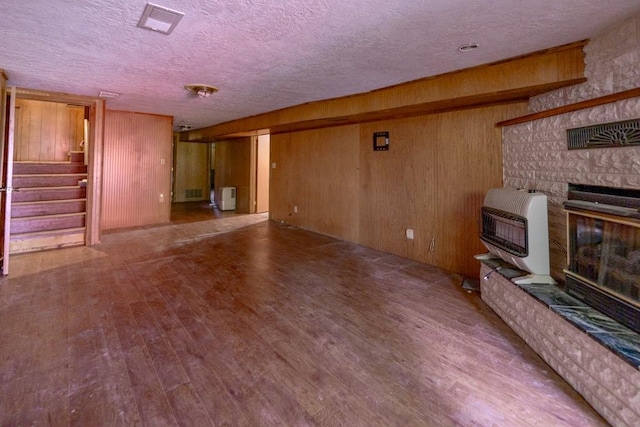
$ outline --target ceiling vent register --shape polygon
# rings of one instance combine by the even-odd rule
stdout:
[[[171,33],[180,21],[184,15],[184,13],[150,3],[148,3],[145,8],[138,24],[139,27],[162,33],[167,35]]]
[[[567,143],[570,150],[577,149],[619,147],[632,146],[640,145],[640,119],[635,119],[623,121],[596,125],[578,128],[567,129]]]

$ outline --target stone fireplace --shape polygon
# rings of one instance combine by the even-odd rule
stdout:
[[[600,276],[612,278],[607,272],[619,270],[618,265],[633,263],[637,246],[624,236],[638,232],[620,231],[621,239],[603,236],[612,228],[599,221],[610,214],[606,212],[585,213],[572,206],[572,185],[607,187],[611,193],[621,189],[640,190],[640,145],[613,144],[614,148],[599,146],[598,141],[587,146],[570,148],[567,133],[569,129],[640,119],[640,15],[635,15],[593,38],[585,47],[585,83],[560,89],[531,98],[529,102],[530,119],[503,124],[503,186],[544,192],[548,198],[550,256],[551,274],[559,283],[572,282],[575,276],[585,276],[598,292],[633,305],[635,289],[625,280],[608,290],[599,289]],[[614,426],[640,425],[640,335],[572,295],[583,296],[583,289],[565,292],[566,288],[547,285],[516,285],[510,279],[522,272],[512,272],[508,266],[483,261],[481,268],[482,297],[538,354],[576,389]],[[590,250],[600,262],[578,260],[577,251],[585,255]],[[609,254],[601,269],[603,252]],[[635,248],[622,250],[626,256],[620,257],[620,247]],[[598,273],[588,270],[598,264]]]

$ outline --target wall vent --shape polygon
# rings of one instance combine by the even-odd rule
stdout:
[[[567,130],[567,143],[570,150],[576,149],[597,148],[619,147],[640,145],[640,119],[635,119],[623,121],[570,129]]]
[[[185,198],[202,198],[203,192],[203,190],[201,189],[186,189],[185,192]]]

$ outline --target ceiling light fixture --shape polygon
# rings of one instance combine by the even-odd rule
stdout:
[[[474,43],[467,43],[458,47],[458,51],[463,52],[469,52],[474,50],[478,48],[478,44]]]
[[[201,98],[206,98],[210,96],[214,93],[218,91],[218,88],[209,85],[201,84],[190,84],[184,86],[185,89],[197,95]]]
[[[184,15],[184,13],[150,3],[148,3],[145,8],[141,17],[138,23],[138,27],[139,27],[169,35],[177,25]]]

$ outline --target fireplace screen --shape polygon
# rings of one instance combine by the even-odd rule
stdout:
[[[640,305],[640,228],[607,220],[574,214],[569,214],[569,221],[570,255],[568,272],[577,275],[604,290],[635,305]]]

